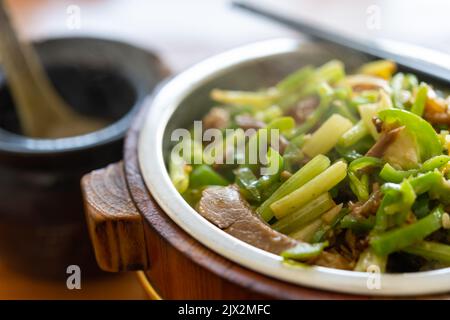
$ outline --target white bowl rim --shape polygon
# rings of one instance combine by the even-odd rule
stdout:
[[[171,116],[181,101],[194,89],[204,84],[213,76],[225,71],[229,68],[275,55],[284,54],[298,50],[302,42],[296,39],[287,39],[283,38],[259,42],[228,51],[201,62],[183,72],[165,84],[154,98],[150,110],[146,116],[139,140],[138,154],[141,171],[146,185],[156,201],[172,220],[191,236],[213,251],[238,264],[270,277],[307,287],[351,294],[386,296],[408,296],[444,293],[450,291],[450,268],[421,272],[394,274],[375,274],[341,270],[317,266],[294,266],[283,263],[281,257],[254,247],[226,233],[209,222],[188,205],[172,184],[167,172],[164,161],[162,144],[164,131]]]

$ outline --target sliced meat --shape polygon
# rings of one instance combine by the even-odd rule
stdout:
[[[288,110],[287,115],[292,116],[298,125],[304,122],[315,109],[316,109],[320,102],[320,99],[316,96],[310,96],[300,101],[294,106]]]
[[[299,242],[274,230],[258,217],[243,198],[235,186],[222,187],[216,186],[206,188],[203,192],[198,207],[198,212],[209,221],[221,229],[233,236],[247,243],[266,251],[278,254],[298,244]]]
[[[398,136],[400,132],[404,129],[403,125],[402,127],[398,127],[387,131],[382,132],[378,140],[377,141],[370,149],[366,154],[366,156],[376,157],[381,158],[384,154],[389,146],[393,143]]]
[[[213,128],[222,129],[228,127],[230,120],[230,115],[228,111],[222,108],[214,107],[204,116],[203,121],[203,126],[204,130],[210,129]]]
[[[260,121],[249,115],[239,115],[235,117],[236,124],[241,128],[244,130],[253,129],[257,130],[258,129],[264,128],[266,125],[264,122]]]

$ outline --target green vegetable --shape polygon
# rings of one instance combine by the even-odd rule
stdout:
[[[390,221],[390,217],[387,212],[386,208],[389,208],[390,205],[394,204],[399,200],[400,196],[399,192],[393,192],[390,190],[386,190],[385,194],[378,208],[376,213],[375,224],[373,230],[374,233],[379,233],[385,231],[389,227]]]
[[[391,101],[389,96],[381,90],[380,99],[378,102],[369,104],[360,105],[358,108],[361,118],[369,132],[375,140],[380,136],[373,122],[373,118],[377,116],[381,111],[391,108]]]
[[[332,107],[335,109],[331,111],[336,113],[351,121],[353,123],[351,124],[356,124],[359,120],[359,119],[350,109],[348,105],[344,102],[340,100],[336,100],[332,103]],[[335,89],[335,97],[337,98],[338,93]]]
[[[383,168],[380,172],[380,177],[385,180],[389,182],[394,182],[398,183],[402,181],[406,178],[416,175],[421,172],[423,173],[437,169],[447,164],[450,160],[450,156],[443,155],[439,155],[429,159],[423,163],[420,169],[402,170],[397,170],[388,163],[385,164]]]
[[[424,174],[420,174],[416,177],[411,179],[410,181],[411,185],[414,189],[414,190],[417,195],[422,194],[429,191],[433,189],[436,189],[441,187],[443,178],[441,173],[434,171],[433,172],[429,172]]]
[[[281,173],[284,167],[284,159],[277,151],[270,147],[267,153],[268,163],[266,167],[268,170],[267,174],[262,175],[258,181],[258,188],[262,191],[267,188],[268,188],[278,181]],[[274,172],[270,172],[274,170],[274,169],[278,169]]]
[[[450,246],[445,244],[427,241],[424,241],[405,248],[402,250],[408,253],[420,256],[429,260],[434,260],[442,262],[450,265]]]
[[[209,185],[213,185],[224,186],[228,185],[229,183],[226,179],[216,172],[208,165],[199,165],[192,170],[190,177],[190,188],[197,188]]]
[[[419,116],[422,116],[424,111],[427,98],[428,91],[428,87],[426,84],[422,83],[419,87],[417,91],[415,100],[411,108],[411,112]]]
[[[380,177],[386,181],[391,182],[400,183],[404,179],[417,173],[419,171],[414,169],[410,170],[397,170],[388,163],[386,163],[380,172]]]
[[[356,233],[362,233],[370,231],[374,226],[375,224],[375,216],[370,216],[366,218],[357,218],[349,214],[342,218],[340,222],[340,227],[344,229],[349,229]]]
[[[361,178],[358,178],[358,171],[370,167],[379,167],[383,162],[379,158],[364,156],[366,157],[361,157],[351,162],[349,166],[348,172],[348,176],[350,184],[350,188],[357,197],[359,201],[366,201],[369,197],[368,174],[362,174]]]
[[[278,90],[284,93],[290,93],[295,91],[301,89],[303,85],[305,85],[306,81],[312,77],[314,73],[314,69],[310,66],[302,67],[302,68],[291,74],[277,84],[276,87]]]
[[[347,148],[353,145],[364,137],[369,134],[369,132],[365,124],[361,119],[360,121],[351,128],[344,133],[339,139],[338,144],[342,147]]]
[[[310,161],[293,175],[276,190],[256,211],[265,221],[270,221],[273,217],[273,212],[270,207],[274,202],[291,193],[318,175],[329,167],[330,161],[327,157],[322,155],[318,155]]]
[[[357,172],[357,171],[370,167],[380,167],[383,163],[384,162],[380,159],[375,157],[365,156],[352,161],[349,165],[349,171]]]
[[[296,190],[271,204],[270,207],[278,219],[279,219],[299,209],[305,204],[321,194],[327,192],[345,178],[347,169],[347,165],[345,162],[339,161],[306,183]]]
[[[191,167],[187,165],[182,157],[174,155],[170,156],[169,169],[169,175],[172,182],[175,187],[179,193],[184,193],[188,189],[189,185],[189,175]]]
[[[435,156],[442,154],[442,147],[437,134],[431,125],[425,120],[415,114],[412,113],[405,110],[393,109],[387,109],[379,112],[380,119],[389,123],[397,123],[400,125],[405,126],[408,131],[415,137],[420,153],[420,157],[422,162],[427,160]]]
[[[422,240],[427,236],[436,231],[442,227],[442,220],[443,210],[441,206],[439,206],[433,210],[431,214],[424,218],[412,224],[377,235],[373,236],[370,241],[370,244],[375,253],[382,256],[387,255],[393,252],[401,250],[410,246],[413,244]]]
[[[250,169],[246,167],[242,167],[234,171],[236,178],[236,182],[239,187],[243,190],[245,195],[247,199],[257,201],[257,202],[261,201],[261,196],[259,191],[257,187],[258,181],[253,173]]]
[[[216,101],[225,104],[235,105],[250,106],[260,109],[266,108],[274,104],[281,94],[277,90],[271,89],[265,91],[257,92],[233,91],[228,91],[224,90],[214,89],[211,93],[211,98]]]
[[[313,133],[311,137],[307,140],[303,148],[303,152],[309,157],[313,157],[319,154],[325,154],[329,152],[336,144],[341,136],[352,127],[351,121],[337,114],[334,114],[322,124],[322,126]]]
[[[293,172],[293,168],[295,165],[300,163],[304,158],[304,154],[302,150],[300,149],[304,146],[305,140],[304,135],[299,135],[291,140],[285,150],[283,157],[286,170]]]
[[[316,69],[312,79],[309,80],[307,84],[302,90],[303,95],[309,95],[314,93],[321,83],[328,83],[331,85],[336,83],[340,81],[345,75],[344,65],[341,61],[333,60],[326,63],[320,67]]]
[[[301,228],[317,218],[335,205],[333,200],[328,193],[325,193],[312,200],[304,206],[295,212],[281,219],[271,226],[272,228],[282,233],[288,234],[293,232],[297,229]]]
[[[294,129],[295,125],[295,120],[291,117],[285,116],[287,117],[280,117],[273,120],[267,125],[267,129],[269,130],[273,129],[277,129],[283,134],[290,134],[293,129]]]
[[[305,243],[301,243],[296,246],[285,251],[281,253],[281,256],[286,259],[292,259],[300,261],[306,261],[310,259],[314,258],[320,255],[324,249],[328,246],[328,242],[324,242],[320,243],[312,244]]]
[[[412,210],[416,217],[420,219],[426,216],[430,213],[430,200],[428,195],[424,194],[424,195],[419,196],[416,200],[412,208]]]
[[[369,272],[374,266],[378,267],[380,273],[381,272],[385,272],[387,261],[387,256],[381,256],[376,254],[371,248],[367,248],[361,253],[357,263],[354,269],[355,271],[364,272]]]
[[[432,158],[431,158],[423,163],[421,168],[420,171],[423,172],[431,171],[435,169],[438,169],[447,164],[450,162],[450,156],[446,155],[439,155]]]
[[[342,209],[342,205],[338,205],[331,209],[327,212],[322,215],[322,220],[324,220],[324,216],[325,216],[330,212],[336,209],[340,211],[336,214],[330,224],[324,221],[324,222],[317,231],[316,231],[311,240],[312,243],[323,242],[326,238],[330,231],[334,230],[342,220],[344,217],[348,215],[349,211],[347,208]]]
[[[305,120],[303,124],[298,127],[295,134],[297,136],[308,132],[319,122],[322,117],[326,112],[332,100],[333,96],[333,89],[326,83],[322,83],[317,89],[320,99],[319,105],[309,117]]]
[[[289,235],[290,237],[300,241],[307,242],[311,243],[313,239],[315,234],[320,230],[323,225],[323,221],[319,218],[318,218],[307,225],[297,230],[290,234]]]

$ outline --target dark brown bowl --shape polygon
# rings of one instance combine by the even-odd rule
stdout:
[[[80,265],[84,274],[96,273],[97,269],[85,227],[79,182],[84,173],[121,159],[124,136],[134,115],[140,107],[144,99],[167,74],[166,70],[154,55],[142,49],[114,41],[89,38],[65,38],[48,40],[36,44],[36,48],[56,88],[71,106],[83,114],[106,118],[112,123],[101,130],[81,136],[53,140],[33,139],[21,135],[13,103],[4,76],[0,73],[0,253],[3,263],[15,269],[36,275],[57,277],[66,275],[67,265]]]

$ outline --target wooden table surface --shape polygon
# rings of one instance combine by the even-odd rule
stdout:
[[[173,71],[177,72],[204,58],[233,47],[254,41],[279,37],[300,37],[297,33],[266,21],[231,8],[227,0],[31,0],[8,0],[21,33],[26,38],[40,39],[49,37],[85,35],[119,39],[157,52]],[[401,1],[373,0],[318,1],[310,0],[259,0],[276,7],[281,10],[294,12],[300,16],[316,20],[332,28],[340,28],[362,34],[363,36],[384,37],[409,41],[450,52],[450,35],[449,20],[446,16],[450,8],[450,2],[434,0],[430,1],[408,1],[407,5]],[[82,290],[72,291],[67,289],[64,282],[50,282],[31,278],[8,269],[2,264],[0,256],[0,299],[78,299],[137,299],[146,298],[133,274],[116,275],[82,282]],[[380,27],[375,29],[366,27],[372,5],[380,9]],[[71,29],[68,23],[73,16],[73,7],[80,11],[80,28]]]

